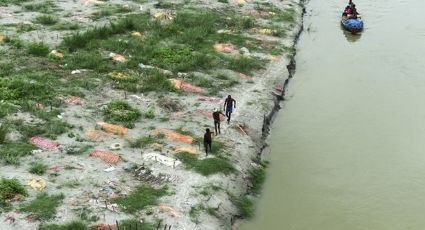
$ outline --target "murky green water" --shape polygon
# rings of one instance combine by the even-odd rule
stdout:
[[[366,28],[360,37],[352,37],[341,30],[339,26],[340,12],[347,2],[340,0],[309,0],[305,21],[305,29],[298,44],[297,71],[287,94],[287,100],[276,121],[270,139],[271,151],[267,158],[272,162],[262,196],[259,200],[255,218],[240,229],[247,230],[267,229],[289,230],[425,230],[425,1],[421,0],[355,0],[357,7],[363,16]]]

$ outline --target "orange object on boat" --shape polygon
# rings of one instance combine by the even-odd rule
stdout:
[[[193,142],[193,137],[181,134],[177,132],[169,130],[161,129],[157,129],[159,128],[155,129],[155,133],[158,134],[162,134],[166,136],[169,139],[185,143],[190,144],[194,143]]]
[[[94,150],[90,153],[90,157],[91,156],[99,158],[108,163],[114,164],[120,161],[121,157],[119,155],[115,154],[100,150]]]
[[[128,131],[128,129],[124,127],[117,125],[111,124],[104,122],[97,122],[97,126],[98,124],[101,128],[103,130],[106,132],[113,134],[122,135],[126,135]]]

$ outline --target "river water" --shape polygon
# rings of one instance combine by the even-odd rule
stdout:
[[[425,30],[425,0],[355,0],[359,12],[363,15],[365,29],[360,36],[353,36],[343,31],[339,25],[339,15],[347,2],[340,0],[311,0],[307,3],[304,21],[305,28],[297,46],[297,69],[294,77],[291,81],[283,107],[274,123],[270,138],[271,152],[266,156],[271,163],[262,195],[258,200],[255,217],[240,228],[244,230],[390,230],[425,230]]]

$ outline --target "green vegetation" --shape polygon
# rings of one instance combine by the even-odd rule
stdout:
[[[33,55],[37,56],[46,57],[49,52],[49,46],[46,44],[42,42],[32,42],[34,43],[29,43],[27,46],[28,52]]]
[[[87,207],[81,207],[83,208],[78,208],[73,210],[79,218],[80,219],[86,222],[95,222],[99,220],[100,218],[92,213],[94,211]]]
[[[52,25],[56,24],[59,20],[56,18],[52,16],[48,15],[39,15],[41,16],[37,16],[34,20],[34,22],[40,24],[49,26]]]
[[[29,195],[28,194],[26,190],[22,184],[16,179],[15,178],[11,179],[4,178],[0,178],[0,203],[4,203],[13,198],[17,195],[25,196]]]
[[[89,227],[84,223],[78,220],[61,225],[55,224],[51,224],[45,225],[41,224],[38,229],[39,230],[89,230]]]
[[[48,13],[52,13],[57,7],[53,1],[46,1],[44,2],[38,3],[34,3],[24,4],[23,7],[25,10],[30,11],[38,12],[47,14]]]
[[[252,217],[254,213],[254,205],[252,201],[247,197],[243,196],[243,197],[236,198],[238,197],[232,197],[232,201],[237,208],[241,217],[244,218],[248,218],[248,219]]]
[[[76,30],[80,28],[80,25],[77,23],[65,21],[61,21],[63,22],[60,22],[52,26],[51,29],[56,30]]]
[[[144,115],[145,118],[150,119],[154,119],[155,117],[155,111],[153,109],[149,109]]]
[[[191,169],[205,176],[212,175],[210,174],[222,173],[226,175],[232,173],[236,170],[229,160],[221,156],[217,157],[200,160],[195,156],[191,154],[187,153],[177,154],[177,158],[183,162],[188,169]]]
[[[71,146],[67,148],[67,152],[65,152],[69,155],[81,155],[86,153],[93,147],[90,145],[81,145],[77,146]]]
[[[20,208],[21,211],[31,213],[32,216],[37,220],[42,220],[40,221],[49,220],[55,217],[56,213],[56,208],[61,204],[63,199],[64,199],[64,195],[62,194],[49,196],[47,193],[44,192],[37,195],[36,199],[35,199],[31,202],[28,204],[21,205]]]
[[[141,115],[140,111],[134,108],[124,101],[120,101],[116,100],[109,103],[107,107],[104,110],[104,117],[106,121],[116,123],[122,124],[127,127],[129,128],[133,128],[134,126],[134,122],[135,122],[139,119]]]
[[[127,220],[123,220],[119,222],[119,225],[120,229],[124,229],[124,230],[128,229],[129,230],[133,229],[138,230],[136,229],[147,230],[154,230],[158,227],[153,224],[145,222],[141,223],[139,220],[135,219],[129,219]]]
[[[90,17],[94,20],[97,20],[104,17],[108,17],[119,13],[121,14],[124,13],[128,13],[133,11],[133,9],[127,6],[119,5],[108,5],[104,6],[101,6],[99,10],[93,13],[92,17]]]
[[[168,193],[166,186],[158,189],[148,186],[143,185],[138,187],[131,193],[128,196],[115,198],[114,202],[123,207],[123,211],[130,213],[134,213],[143,209],[148,206],[157,204],[157,200]]]
[[[32,162],[30,165],[29,172],[34,174],[41,175],[42,175],[47,171],[48,167],[47,165],[42,162]]]
[[[251,189],[254,194],[260,194],[262,187],[266,179],[266,172],[267,162],[265,161],[263,162],[258,160],[258,167],[256,167],[250,170],[249,172],[251,179],[252,185],[252,189]]]
[[[6,6],[10,4],[20,5],[21,4],[30,0],[0,0],[0,6]]]
[[[19,158],[22,157],[32,154],[30,152],[36,148],[32,145],[25,143],[6,143],[0,145],[0,158],[3,162],[4,164],[19,165],[20,163]]]
[[[149,135],[149,136],[140,137],[136,139],[132,140],[128,140],[129,144],[131,148],[143,148],[151,144],[160,142],[159,137],[155,136],[153,136]]]

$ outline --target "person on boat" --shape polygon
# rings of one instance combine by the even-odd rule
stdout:
[[[228,124],[230,123],[231,115],[234,107],[235,109],[236,107],[236,101],[230,96],[232,95],[228,95],[228,99],[227,97],[224,103],[224,106],[226,114]]]
[[[347,17],[347,16],[352,14],[352,9],[351,5],[350,5],[346,6],[346,7],[342,15],[343,16]]]
[[[221,134],[220,125],[220,115],[224,115],[222,116],[226,115],[224,114],[220,111],[218,109],[214,109],[214,112],[212,114],[214,121],[215,133],[216,135]]]
[[[206,154],[208,157],[208,148],[211,153],[212,149],[212,136],[209,128],[207,128],[205,133],[204,136],[203,140]]]
[[[359,13],[356,8],[354,3],[353,5],[352,3],[352,11],[351,15],[348,15],[349,18],[356,19],[360,18]]]

